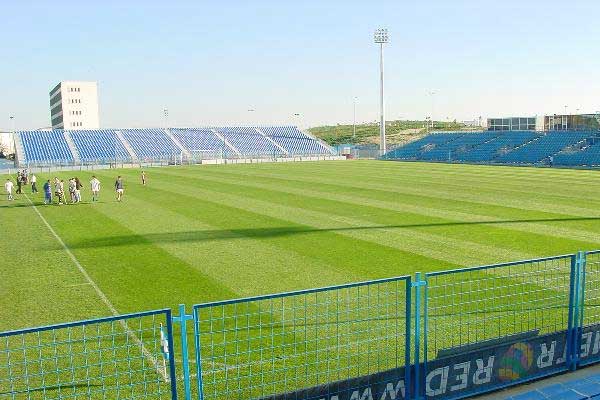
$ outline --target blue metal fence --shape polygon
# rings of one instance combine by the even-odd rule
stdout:
[[[578,317],[580,330],[580,341],[575,344],[579,349],[579,364],[583,366],[600,361],[600,250],[585,253],[585,258],[582,262],[583,272],[581,275],[579,302],[582,306],[580,309]]]
[[[153,311],[0,333],[0,399],[163,399],[176,399],[174,357],[167,349],[173,348],[171,314],[169,309]]]
[[[176,399],[179,392],[181,398],[202,400],[243,399],[247,400],[458,399],[495,390],[600,361],[600,250],[567,255],[416,275],[415,280],[407,276],[329,287],[195,305],[189,315],[182,304],[176,317],[169,309],[0,333],[0,399]]]
[[[567,360],[543,364],[539,362],[540,346],[550,340],[564,345],[571,343],[572,325],[570,314],[574,286],[571,277],[574,267],[574,254],[555,257],[426,274],[425,294],[427,311],[423,334],[425,365],[424,394],[429,398],[459,398],[512,385],[519,382],[566,370],[570,367]]]
[[[198,305],[194,306],[194,323],[198,385],[199,398],[205,400],[232,399],[320,399],[326,396],[350,397],[356,391],[360,392],[386,381],[392,375],[398,381],[409,382],[410,369],[405,367],[410,364],[410,302],[411,280],[409,276],[325,288]],[[380,375],[387,372],[385,379]]]

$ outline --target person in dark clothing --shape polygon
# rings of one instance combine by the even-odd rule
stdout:
[[[76,177],[74,178],[75,182],[75,200],[77,203],[81,202],[81,189],[84,187],[78,177]]]
[[[43,188],[44,192],[44,204],[52,204],[52,189],[51,185],[50,180],[47,180],[45,184],[44,182]]]
[[[20,171],[19,170],[17,177],[17,187],[16,194],[20,194],[22,193],[21,189],[22,185],[22,175]]]
[[[124,190],[123,180],[122,180],[121,176],[118,176],[117,180],[115,182],[115,188],[117,196],[117,201],[122,201]]]

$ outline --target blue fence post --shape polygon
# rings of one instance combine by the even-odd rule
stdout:
[[[577,255],[571,256],[570,283],[568,317],[568,324],[566,345],[567,349],[566,360],[569,370],[574,371],[576,368],[576,361],[574,353],[576,331],[575,316],[575,312],[578,296],[578,286],[577,282],[579,274],[578,273],[578,259]]]
[[[568,320],[567,343],[567,358],[568,368],[572,371],[577,369],[579,361],[580,343],[582,331],[585,288],[585,278],[586,256],[586,252],[578,251],[571,259],[570,292]]]
[[[174,350],[173,335],[172,318],[171,309],[167,309],[166,312],[167,337],[168,349],[170,349],[169,359],[169,363],[170,373],[169,377],[171,381],[171,391],[173,400],[177,400],[177,391],[176,372]]]
[[[411,325],[412,303],[412,280],[409,276],[406,281],[405,304],[405,316],[406,320],[405,325],[405,362],[404,360],[405,368],[405,389],[406,393],[405,398],[410,400],[411,396],[411,358],[412,354],[411,349]]]
[[[420,353],[421,329],[421,298],[422,294],[421,287],[426,286],[426,281],[421,280],[421,273],[417,272],[415,276],[415,282],[411,283],[415,290],[415,370],[414,374],[415,378],[414,393],[414,399],[421,399],[421,376]],[[424,358],[426,360],[426,354]],[[409,381],[408,385],[410,385]]]
[[[192,319],[194,316],[186,314],[185,305],[180,303],[179,308],[179,316],[173,316],[173,323],[179,323],[180,327],[182,359],[183,378],[184,390],[184,396],[185,400],[191,400],[190,374],[189,365],[189,359],[187,337],[187,321]]]
[[[579,305],[580,303],[579,314],[579,321],[578,321],[580,329],[583,329],[583,323],[585,308],[585,296],[586,278],[587,256],[587,252],[579,251],[580,257],[580,287],[579,296],[580,300]]]
[[[195,352],[197,381],[198,399],[200,400],[204,399],[202,376],[202,366],[201,343],[200,338],[199,315],[199,308],[195,305],[193,311],[194,334]]]
[[[581,342],[583,331],[584,305],[585,303],[585,281],[586,259],[586,253],[580,250],[577,254],[577,266],[578,264],[577,273],[578,273],[577,282],[578,286],[575,313],[574,317],[575,317],[574,323],[576,327],[575,331],[573,352],[575,359],[575,365],[572,370],[576,369],[580,360]]]

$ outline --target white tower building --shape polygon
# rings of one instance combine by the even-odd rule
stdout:
[[[49,94],[50,98],[50,106],[51,124],[53,129],[67,129],[71,130],[84,129],[99,129],[99,118],[98,95],[97,82],[85,81],[62,81],[51,90]]]

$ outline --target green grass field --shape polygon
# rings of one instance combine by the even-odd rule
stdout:
[[[43,206],[42,195],[20,195],[15,202],[0,201],[0,253],[4,262],[0,264],[0,330],[111,315],[106,303],[98,294],[98,288],[120,314],[130,312],[219,300],[469,266],[532,258],[600,248],[600,173],[589,171],[369,161],[346,161],[160,168],[146,170],[150,182],[144,188],[139,181],[139,169],[94,171],[103,184],[100,203],[89,203],[89,192],[85,189],[83,205]],[[209,324],[211,330],[223,331],[223,337],[210,344],[220,352],[212,358],[226,365],[211,376],[228,373],[228,364],[243,365],[236,370],[250,385],[258,375],[272,383],[268,393],[333,380],[338,376],[354,376],[395,366],[402,351],[374,366],[369,360],[393,344],[364,338],[385,338],[384,327],[402,325],[402,313],[390,311],[389,297],[397,288],[379,288],[385,300],[374,291],[346,294],[344,320],[339,322],[347,342],[340,351],[339,335],[331,321],[340,314],[334,294],[312,300],[309,318],[290,317],[295,326],[286,328],[286,317],[277,317],[301,308],[293,302],[269,303],[270,315],[259,308],[228,308],[231,315],[251,314],[246,320],[247,336],[238,336],[238,319]],[[468,335],[459,344],[520,330],[518,326],[493,332],[489,321],[496,318],[495,328],[515,319],[514,305],[520,305],[520,315],[549,331],[564,323],[565,310],[548,315],[548,306],[560,306],[568,286],[568,265],[541,264],[520,274],[526,286],[510,285],[511,277],[474,273],[470,278],[489,296],[504,294],[496,303],[467,299],[462,309],[448,315],[446,291],[432,301],[432,330],[440,325],[440,348],[454,344],[457,335]],[[297,347],[297,334],[303,334],[307,343],[306,323],[316,327],[311,340],[316,360],[305,358],[294,361],[278,352],[289,346]],[[270,347],[267,360],[276,360],[269,375],[254,357],[232,347],[258,334],[258,346]],[[336,339],[338,366],[324,365],[319,351]],[[115,202],[112,185],[117,174],[125,176],[126,191],[123,203]],[[44,221],[55,231],[97,287],[90,284]],[[228,390],[215,380],[206,399],[216,399]],[[479,324],[469,332],[443,332],[458,325]],[[38,182],[56,176],[66,179],[74,173],[38,174]],[[251,328],[267,323],[271,335],[252,333]],[[477,316],[482,307],[494,308],[496,317]],[[235,337],[226,338],[227,325],[235,322]],[[309,362],[315,374],[295,370]],[[78,177],[87,183],[92,173],[78,171]],[[266,388],[259,387],[245,397],[260,396]],[[374,315],[386,323],[373,329]],[[522,295],[523,289],[537,294],[535,299]],[[297,319],[306,331],[298,333]],[[358,352],[359,361],[349,359]],[[352,347],[357,343],[369,349]]]
[[[148,169],[149,184],[144,188],[139,181],[139,170],[106,170],[94,172],[103,184],[100,203],[90,204],[88,190],[84,190],[84,205],[42,206],[42,194],[28,196],[120,313],[261,294],[467,266],[600,248],[600,173],[588,171],[366,161],[241,165]],[[111,314],[24,197],[19,195],[14,202],[1,201],[0,252],[3,256],[1,288],[0,329],[4,330]],[[115,202],[112,185],[118,172],[125,177],[126,195],[123,203]],[[73,173],[39,174],[39,181],[56,176],[67,179]],[[92,173],[80,172],[79,177],[87,183]]]

